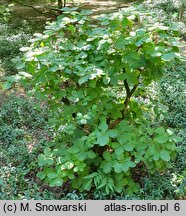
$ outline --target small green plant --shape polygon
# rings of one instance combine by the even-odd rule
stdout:
[[[21,47],[26,45],[28,40],[30,39],[30,36],[26,34],[18,32],[15,36],[15,32],[14,34],[8,34],[8,32],[7,31],[5,35],[3,32],[3,34],[0,38],[0,58],[2,61],[2,66],[6,72],[6,75],[12,75],[17,73],[16,64],[11,60],[14,58],[18,55],[20,54],[20,50],[19,50]]]
[[[178,65],[167,68],[166,74],[165,75],[161,80],[159,84],[161,99],[165,105],[166,104],[169,108],[169,115],[167,119],[167,124],[172,127],[177,128],[183,128],[183,127],[185,123],[185,117],[184,113],[186,100],[185,99],[185,82],[186,76],[185,74],[186,68],[185,64],[178,64]],[[173,72],[177,71],[176,72],[176,73]]]
[[[17,73],[16,65],[13,60],[15,58],[21,54],[20,50],[18,50],[22,47],[27,45],[28,41],[33,33],[42,31],[44,24],[42,20],[36,25],[35,26],[34,19],[30,20],[29,17],[18,17],[20,16],[13,11],[14,10],[11,11],[12,6],[10,4],[9,8],[10,12],[8,16],[8,20],[6,22],[1,19],[1,12],[0,15],[0,67],[2,67],[5,72],[5,75],[12,75]],[[1,5],[0,7],[0,11],[1,11]],[[5,8],[5,6],[2,6],[3,7]]]
[[[0,200],[28,200],[32,199],[39,200],[55,199],[55,194],[47,190],[41,190],[41,187],[32,179],[28,176],[30,171],[28,167],[22,167],[18,166],[16,167],[9,165],[0,167]]]
[[[38,157],[38,164],[40,168],[37,177],[46,182],[52,187],[59,186],[70,180],[71,188],[81,191],[99,190],[108,194],[125,191],[129,195],[138,191],[139,185],[133,178],[133,170],[136,166],[141,164],[150,172],[157,170],[162,171],[171,166],[170,160],[175,157],[176,153],[175,143],[181,141],[180,137],[176,136],[171,129],[164,128],[153,120],[154,108],[144,96],[148,85],[162,76],[167,65],[175,59],[180,59],[178,41],[174,36],[175,31],[162,24],[152,25],[143,19],[144,15],[132,8],[109,15],[100,17],[91,22],[90,11],[84,11],[78,12],[74,9],[65,8],[57,21],[48,24],[43,34],[36,34],[30,47],[21,48],[26,52],[23,59],[18,65],[18,69],[26,71],[32,75],[30,82],[37,98],[47,100],[54,117],[49,122],[56,130],[54,142],[50,143]]]
[[[46,106],[44,104],[40,104],[33,99],[11,93],[4,93],[6,92],[0,94],[0,199],[46,199],[53,198],[52,193],[46,191],[41,189],[35,180],[33,173],[35,173],[37,168],[35,159],[42,150],[42,143],[44,139],[47,140],[49,133],[47,126],[47,118],[48,114]]]
[[[0,21],[2,21],[7,22],[9,18],[11,10],[11,6],[14,6],[12,5],[7,5],[9,6],[1,5],[0,6]]]
[[[168,13],[173,13],[173,14],[177,13],[178,19],[181,21],[183,21],[185,8],[186,7],[186,3],[185,0],[171,0],[167,1],[161,1],[159,2],[159,6],[160,6]]]
[[[172,185],[174,188],[175,197],[181,199],[179,198],[185,199],[186,193],[186,172],[185,170],[182,174],[178,174],[180,175],[174,173],[172,177],[172,182],[171,180]]]
[[[186,1],[184,0],[157,0],[155,1],[152,0],[148,1],[144,1],[141,5],[142,8],[146,8],[148,10],[150,9],[154,14],[154,18],[155,18],[157,22],[162,22],[162,21],[168,25],[170,25],[174,26],[175,29],[179,29],[179,32],[182,37],[185,38],[186,28],[186,20],[185,13]]]

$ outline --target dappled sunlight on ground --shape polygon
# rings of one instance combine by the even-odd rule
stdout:
[[[105,13],[109,13],[119,8],[128,7],[132,2],[133,1],[125,0],[117,0],[113,1],[99,0],[75,0],[74,3],[79,5],[81,8],[88,9],[92,9],[94,13],[98,14]]]

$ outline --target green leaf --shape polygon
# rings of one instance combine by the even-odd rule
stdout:
[[[8,81],[4,83],[3,84],[3,89],[6,90],[10,89],[12,87],[12,83]]]
[[[126,143],[128,144],[124,145],[123,149],[124,147],[125,150],[131,152],[129,151],[133,151],[134,148],[131,143]]]
[[[155,50],[149,54],[153,57],[159,57],[163,54],[157,50]]]
[[[3,88],[6,90],[10,89],[12,86],[14,84],[21,81],[21,78],[24,77],[18,74],[14,75],[11,76],[7,77],[6,76],[6,80],[3,84]]]
[[[165,133],[165,129],[161,127],[160,128],[156,128],[155,131],[156,133],[160,134],[164,134]]]
[[[167,129],[167,133],[170,135],[173,135],[174,134],[173,130],[169,129]]]
[[[46,163],[46,158],[43,154],[39,154],[38,157],[38,162],[39,166],[44,166]]]
[[[79,152],[80,152],[80,148],[77,146],[73,146],[69,148],[69,152],[75,154]]]
[[[179,142],[183,141],[183,138],[179,136],[175,135],[174,135],[170,138],[175,142]]]
[[[136,34],[139,36],[143,36],[146,32],[146,30],[144,29],[137,29]]]
[[[41,180],[45,179],[46,175],[46,173],[42,171],[40,172],[38,172],[36,176]]]
[[[86,166],[86,164],[82,162],[79,164],[78,163],[77,169],[78,167],[78,171],[82,172],[82,170],[83,172]]]
[[[153,160],[158,161],[160,157],[160,154],[157,152],[155,152],[153,156]]]
[[[111,147],[114,149],[116,149],[120,147],[120,144],[116,142],[112,142],[114,143],[111,143]]]
[[[51,149],[47,147],[47,148],[44,149],[44,154],[46,157],[50,157],[52,153]]]
[[[134,183],[131,179],[129,186],[128,184],[127,194],[132,195],[137,192],[139,191],[139,184],[138,183]]]
[[[54,179],[58,177],[56,173],[48,173],[47,177],[50,179]]]
[[[102,188],[107,185],[108,181],[107,183],[107,178],[106,178],[102,179],[101,183],[102,182],[97,188],[98,190]]]
[[[78,82],[80,85],[81,85],[86,82],[90,79],[90,75],[86,75],[86,76],[81,77]]]
[[[77,11],[78,7],[74,7],[70,8],[69,7],[65,7],[59,10],[61,10],[62,11],[72,13],[70,12]]]
[[[170,161],[171,157],[170,159],[170,152],[165,150],[163,150],[160,152],[160,156],[162,160],[166,161]]]
[[[50,188],[51,187],[55,187],[56,185],[56,179],[52,179],[49,183]]]
[[[155,139],[158,143],[162,144],[167,142],[169,138],[166,134],[164,135],[162,135],[155,138],[157,139]]]
[[[97,172],[93,172],[95,173],[91,173],[90,175],[83,177],[86,179],[91,179],[97,176],[99,174]]]
[[[136,19],[136,15],[133,14],[127,17],[129,20],[135,20]]]
[[[107,173],[111,172],[112,168],[112,163],[110,162],[105,162],[103,166],[103,170],[106,174]]]
[[[128,162],[126,162],[122,164],[122,171],[127,172],[128,171],[130,167],[130,163]]]
[[[125,28],[130,24],[131,24],[131,22],[128,18],[124,17],[122,21],[122,27]]]
[[[116,155],[119,156],[123,154],[124,152],[124,151],[123,147],[119,147],[121,148],[117,148],[115,151]]]
[[[114,171],[117,173],[121,173],[123,171],[122,167],[123,169],[123,165],[118,163],[117,162],[114,166]]]
[[[81,161],[84,161],[87,157],[87,156],[86,152],[80,152],[77,154],[77,158]]]
[[[75,178],[74,174],[68,174],[68,178],[72,180],[73,179]]]
[[[59,187],[61,187],[63,184],[63,179],[57,178],[55,181],[55,185]]]
[[[45,163],[49,165],[53,165],[54,161],[52,158],[46,158]]]
[[[98,155],[94,152],[92,151],[88,151],[90,152],[87,152],[87,158],[92,159],[96,158],[97,156]]]
[[[65,162],[62,166],[61,164],[61,170],[66,170],[66,169],[70,170],[74,167],[74,163],[70,161]]]
[[[110,77],[104,77],[103,79],[103,83],[106,85],[110,83]]]
[[[106,122],[107,121],[102,121],[99,127],[104,134],[108,129],[108,126]]]
[[[84,189],[88,191],[91,189],[92,185],[92,183],[93,179],[90,180],[85,184]]]
[[[103,146],[107,145],[109,142],[109,136],[105,133],[99,133],[97,139],[97,143],[98,145]]]
[[[81,119],[80,122],[82,124],[87,124],[87,119]]]
[[[121,37],[117,39],[116,44],[116,48],[119,49],[123,49],[128,42],[124,37]]]
[[[124,180],[121,180],[117,182],[115,186],[117,192],[120,193],[122,192],[124,186],[123,181]]]
[[[30,50],[32,48],[30,47],[23,47],[19,49],[20,51],[25,52]]]
[[[81,14],[85,16],[88,15],[90,15],[94,12],[91,10],[86,10],[88,9],[84,10],[85,9],[81,10]],[[78,7],[77,8],[78,10]]]
[[[129,166],[130,167],[134,168],[136,165],[136,163],[132,161],[129,161],[127,162]]]
[[[103,154],[103,158],[108,161],[109,161],[113,158],[111,158],[111,153],[110,153],[107,151],[106,150]]]
[[[117,130],[109,130],[107,134],[110,136],[108,137],[116,138],[118,134]]]
[[[120,173],[116,175],[115,178],[116,182],[120,181],[121,179],[123,182],[124,178],[124,173]]]
[[[176,56],[174,52],[168,52],[170,53],[166,53],[161,56],[162,60],[166,61],[170,61],[174,59]]]

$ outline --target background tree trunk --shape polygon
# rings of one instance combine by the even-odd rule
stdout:
[[[64,0],[64,7],[66,7],[66,0]]]
[[[58,8],[61,9],[62,7],[62,0],[58,0]]]

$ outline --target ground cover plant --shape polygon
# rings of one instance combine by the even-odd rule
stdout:
[[[137,12],[132,8],[115,13],[110,16],[102,16],[92,23],[89,16],[90,12],[84,10],[80,12],[73,9],[63,9],[63,14],[59,16],[57,21],[47,25],[44,33],[35,36],[30,47],[21,48],[26,53],[22,61],[18,64],[18,68],[30,73],[21,72],[20,75],[30,77],[30,83],[37,98],[46,99],[53,116],[50,123],[56,131],[54,142],[49,142],[43,153],[38,156],[38,163],[42,170],[36,176],[53,187],[70,184],[70,188],[81,192],[94,190],[104,192],[108,194],[125,192],[129,195],[139,191],[139,185],[135,178],[140,169],[152,173],[156,171],[162,172],[171,166],[170,160],[176,157],[176,147],[175,143],[181,141],[180,137],[175,135],[171,129],[164,127],[156,119],[156,112],[157,106],[146,98],[146,86],[161,77],[167,65],[180,57],[178,46],[179,42],[174,36],[175,30],[160,24],[156,25],[146,22],[143,18],[146,14]]]
[[[145,1],[141,4],[143,8],[146,8],[154,13],[154,17],[157,21],[158,22],[162,20],[169,25],[171,25],[178,29],[182,35],[182,37],[185,37],[186,29],[186,16],[185,12],[186,2],[183,0],[164,0],[166,1],[161,0],[151,1],[153,0],[149,0]]]
[[[34,176],[30,175],[34,170],[36,166],[35,158],[36,158],[39,151],[41,151],[41,146],[43,142],[44,138],[47,139],[46,131],[48,114],[46,107],[38,104],[34,99],[30,99],[24,96],[20,97],[14,93],[5,95],[1,93],[0,96],[1,101],[0,106],[0,193],[1,199],[31,199],[34,195],[35,199],[40,199],[41,194],[37,185],[34,181]],[[44,192],[42,195],[46,193]]]
[[[4,4],[0,6],[0,67],[2,67],[6,74],[7,75],[12,75],[17,73],[17,69],[13,59],[21,55],[20,48],[24,46],[28,43],[28,41],[36,31],[38,32],[42,31],[46,21],[48,19],[47,14],[41,15],[40,16],[38,20],[37,16],[38,12],[30,10],[30,8],[26,10],[25,11],[25,7],[18,9],[21,12],[17,12],[17,4],[13,4],[13,1],[7,2],[6,0]],[[25,16],[26,13],[29,13],[29,16]],[[37,22],[37,25],[34,24]],[[8,4],[8,3],[12,3],[12,4]]]

